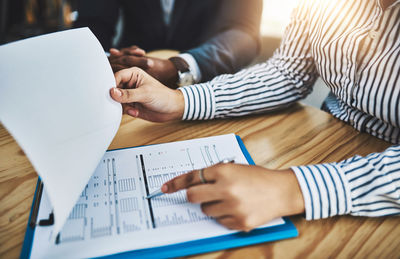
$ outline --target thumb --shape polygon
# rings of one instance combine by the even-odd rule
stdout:
[[[144,101],[144,96],[141,89],[125,89],[115,88],[111,88],[110,90],[110,94],[112,98],[116,101],[120,103],[132,103],[136,102],[141,103]]]

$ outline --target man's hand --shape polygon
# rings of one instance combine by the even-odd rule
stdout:
[[[162,84],[141,69],[134,66],[133,68],[125,69],[115,73],[115,76],[117,88],[112,88],[110,91],[110,95],[114,100],[123,104],[124,113],[147,120],[155,122],[162,122],[181,119],[184,111],[184,99],[181,91],[171,89]]]
[[[128,48],[124,48],[120,50],[113,48],[112,47],[109,51],[110,55],[109,57],[109,61],[114,72],[114,73],[120,70],[125,69],[131,67],[124,65],[121,61],[125,56],[127,57],[131,57],[131,62],[134,62],[144,67],[147,67],[147,58],[144,57],[146,53],[144,50],[136,46],[132,46]]]
[[[214,218],[220,223],[230,229],[249,231],[274,219],[283,216],[299,214],[304,212],[304,203],[302,194],[294,172],[290,169],[277,171],[270,170],[258,166],[254,166],[235,164],[219,164],[203,170],[203,175],[207,183],[202,184],[199,174],[199,169],[177,177],[164,184],[161,189],[165,193],[172,193],[183,189],[187,189],[187,197],[189,202],[201,204],[201,209],[205,214]]]
[[[119,50],[115,49],[110,49],[110,54],[109,61],[114,72],[127,68],[134,67],[138,67],[142,69],[155,78],[164,84],[172,88],[177,88],[176,82],[178,81],[178,73],[175,66],[170,60],[166,59],[161,59],[149,57],[145,57],[145,51],[136,46],[130,47]]]

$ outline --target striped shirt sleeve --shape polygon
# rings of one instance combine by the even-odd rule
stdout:
[[[308,37],[309,31],[309,23],[307,18],[309,6],[303,4],[293,12],[290,24],[286,29],[284,37],[280,46],[275,52],[272,58],[265,62],[240,71],[238,73],[230,75],[221,75],[208,82],[180,88],[184,96],[185,104],[185,111],[182,119],[187,120],[194,120],[241,116],[252,113],[257,113],[284,108],[293,103],[307,96],[311,91],[314,83],[318,76],[314,62],[311,53],[311,49]]]
[[[381,153],[373,153],[365,157],[356,156],[338,163],[323,164],[293,167],[291,168],[295,173],[301,188],[305,204],[306,220],[326,218],[337,215],[349,214],[357,216],[368,216],[373,217],[400,214],[400,146],[393,146]]]

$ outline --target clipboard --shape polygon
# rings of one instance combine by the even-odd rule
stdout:
[[[221,250],[245,246],[291,238],[298,236],[298,231],[292,222],[288,218],[283,217],[284,223],[279,225],[255,229],[247,233],[241,232],[185,242],[156,247],[135,250],[104,256],[100,258],[130,258],[134,257],[147,258],[169,258],[199,254]],[[36,225],[41,223],[37,223],[37,211],[40,205],[40,201],[43,186],[39,178],[36,188],[34,198],[29,218],[20,258],[30,258],[32,248]],[[250,165],[255,165],[253,160],[240,137],[236,134],[236,139],[243,154]],[[51,224],[52,217],[49,214],[49,219],[42,220],[41,224]]]

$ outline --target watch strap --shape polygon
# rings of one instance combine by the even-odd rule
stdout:
[[[174,65],[178,71],[182,73],[191,71],[190,70],[189,67],[189,65],[183,58],[177,56],[169,58],[169,59]]]

